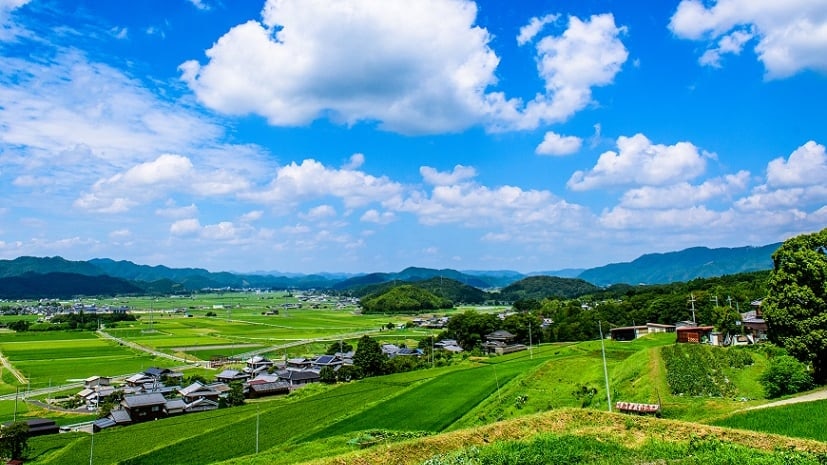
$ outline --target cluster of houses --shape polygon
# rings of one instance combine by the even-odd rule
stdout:
[[[645,325],[614,328],[610,330],[611,338],[618,341],[630,341],[647,334],[663,332],[676,333],[676,343],[701,343],[719,346],[742,345],[754,344],[767,339],[767,325],[761,313],[761,300],[756,300],[751,303],[752,310],[741,314],[741,319],[737,323],[742,329],[742,334],[725,334],[715,330],[714,326],[706,325],[699,325],[693,321],[682,321],[672,325],[649,323]]]
[[[110,314],[125,313],[129,311],[129,307],[121,305],[98,305],[94,303],[84,303],[77,301],[69,302],[50,299],[43,299],[34,304],[28,304],[24,306],[9,306],[3,313],[9,315],[16,314],[21,315],[25,314],[32,315],[37,315],[47,320],[56,315],[78,314],[82,312],[85,314]]]
[[[107,416],[96,421],[93,426],[96,430],[193,412],[217,409],[230,392],[232,383],[241,383],[245,398],[254,398],[287,393],[306,384],[320,381],[321,370],[327,366],[336,371],[344,366],[353,364],[353,351],[332,355],[323,355],[314,359],[294,358],[276,362],[262,356],[254,356],[246,360],[244,368],[240,370],[228,369],[221,371],[211,383],[194,382],[182,388],[183,374],[164,368],[151,368],[126,378],[122,385],[114,386],[110,377],[94,376],[86,379],[82,390],[76,395],[91,410],[95,410],[102,399],[116,392],[122,393],[122,400]]]

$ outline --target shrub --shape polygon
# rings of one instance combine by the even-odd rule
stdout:
[[[788,355],[784,355],[772,358],[767,369],[760,377],[760,381],[764,389],[767,398],[773,398],[806,390],[813,386],[813,379],[806,366],[793,357]]]

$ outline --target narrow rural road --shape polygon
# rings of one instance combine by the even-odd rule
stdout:
[[[165,358],[185,364],[193,363],[193,361],[180,357],[158,351],[114,336],[102,330],[98,330],[97,334],[102,337],[116,342],[122,345],[136,350],[145,352],[155,356]]]
[[[1,352],[0,354],[0,362],[5,369],[11,372],[20,384],[24,384],[29,383],[25,376],[22,375],[8,360]]]
[[[827,399],[827,388],[825,388],[820,390],[811,392],[800,396],[794,397],[747,408],[743,410],[752,410],[775,407],[792,404],[822,400]]]
[[[309,339],[298,340],[283,344],[266,347],[239,354],[237,356],[238,358],[243,359],[249,358],[262,353],[273,352],[280,350],[315,342],[336,341],[343,339],[351,339],[365,335],[379,332],[379,330],[366,330],[363,331],[327,336]]]

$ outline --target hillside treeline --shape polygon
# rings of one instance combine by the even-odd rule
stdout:
[[[573,299],[552,298],[517,300],[513,308],[519,312],[500,319],[497,315],[468,311],[452,316],[441,338],[456,339],[466,350],[480,345],[485,335],[498,329],[505,329],[516,336],[516,342],[528,343],[530,337],[534,343],[591,340],[599,337],[600,323],[606,336],[611,328],[652,323],[673,324],[679,321],[692,320],[692,309],[694,305],[695,319],[699,324],[708,324],[729,332],[740,332],[736,323],[740,318],[739,313],[751,310],[750,302],[765,297],[769,272],[754,272],[716,278],[699,279],[683,283],[653,286],[617,286]]]

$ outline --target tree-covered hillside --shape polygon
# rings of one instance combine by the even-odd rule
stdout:
[[[0,278],[0,297],[7,299],[67,298],[78,296],[109,296],[145,293],[144,289],[128,281],[107,276],[91,276],[69,273],[49,273],[45,274],[29,273],[22,276],[17,276]]]
[[[448,308],[453,307],[453,302],[447,299],[441,298],[426,290],[413,285],[406,284],[395,287],[386,292],[367,296],[361,300],[361,305],[364,313],[407,313]]]
[[[521,280],[502,289],[500,292],[493,295],[494,299],[505,301],[512,301],[532,299],[539,300],[546,298],[572,298],[599,291],[598,287],[582,279],[563,278],[546,276],[533,276]]]
[[[488,293],[479,289],[451,279],[443,278],[431,278],[424,280],[407,283],[396,281],[367,286],[357,290],[352,294],[357,297],[362,297],[381,294],[401,285],[411,285],[428,291],[437,296],[451,301],[457,304],[463,303],[470,304],[481,304],[490,298]]]
[[[781,244],[776,243],[760,247],[719,248],[695,247],[675,252],[646,254],[630,262],[624,263],[616,263],[586,270],[579,275],[580,278],[599,286],[606,286],[618,283],[624,283],[633,285],[644,284],[660,284],[674,282],[688,281],[693,279],[727,275],[753,271],[768,270],[772,268],[772,254]]]

